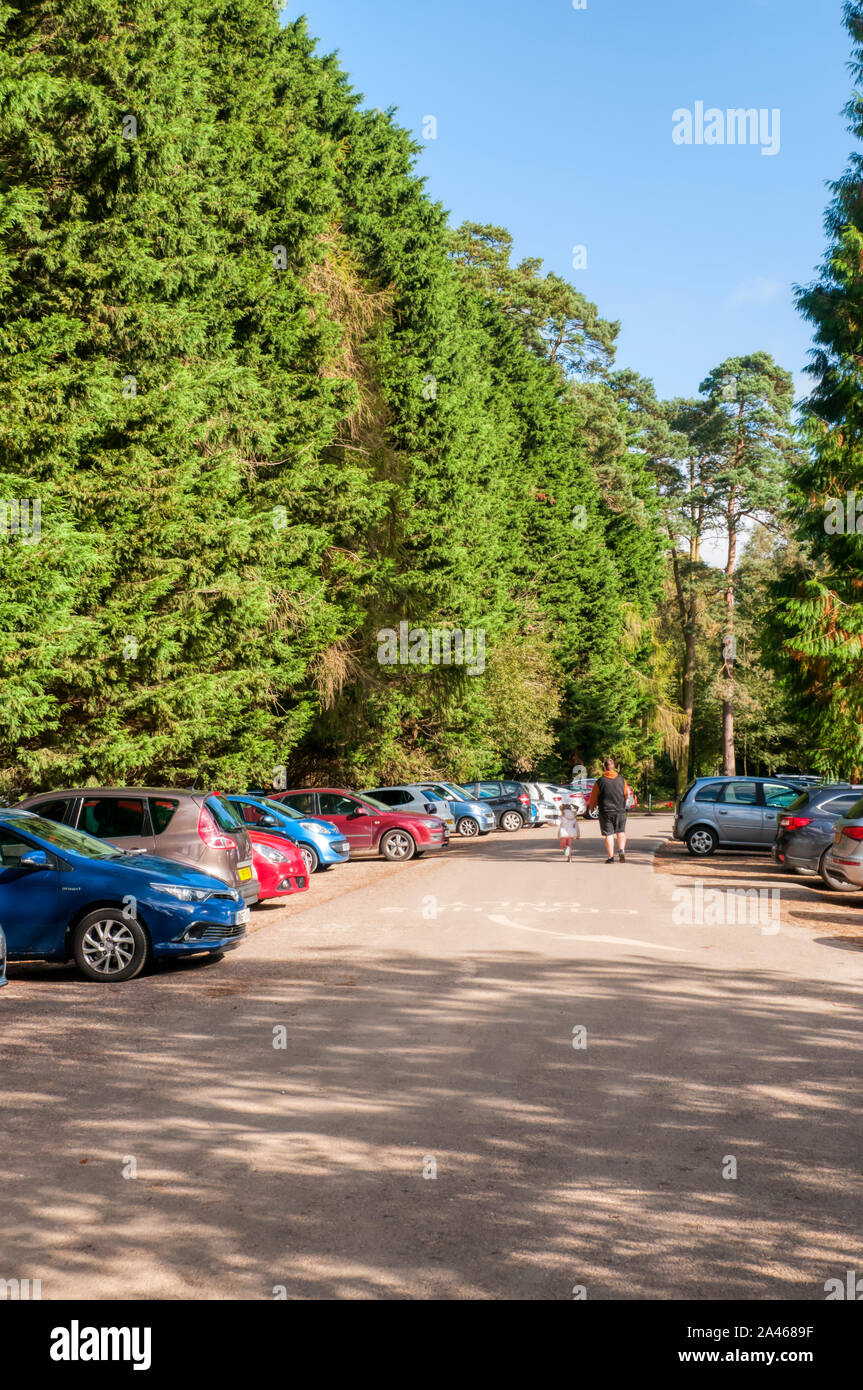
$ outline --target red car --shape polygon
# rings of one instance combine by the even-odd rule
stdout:
[[[247,830],[252,844],[252,857],[254,870],[260,886],[259,901],[309,890],[309,879],[305,862],[299,849],[283,837],[271,835],[248,826]]]
[[[374,850],[390,861],[404,862],[431,850],[437,850],[449,844],[449,830],[438,817],[411,812],[398,812],[371,797],[340,788],[306,788],[272,792],[271,798],[286,803],[303,814],[326,820],[335,825],[349,842],[352,856],[355,850]]]

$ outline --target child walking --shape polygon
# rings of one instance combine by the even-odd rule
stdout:
[[[580,839],[580,829],[575,808],[570,802],[562,807],[559,829],[559,840],[566,861],[572,862],[572,849],[574,842]]]

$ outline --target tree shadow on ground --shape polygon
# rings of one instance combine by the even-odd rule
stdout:
[[[577,1284],[592,1298],[824,1298],[824,1281],[863,1267],[861,1240],[861,1043],[859,990],[755,968],[728,972],[668,959],[555,959],[504,949],[441,960],[398,952],[376,957],[339,945],[290,961],[231,956],[216,967],[164,968],[121,987],[87,986],[60,969],[13,967],[2,1010],[2,1277],[42,1277],[43,1297],[268,1299],[283,1285],[289,1298],[570,1298]],[[587,1028],[587,1048],[573,1048],[573,1028]],[[735,1159],[737,1179],[722,1177]]]

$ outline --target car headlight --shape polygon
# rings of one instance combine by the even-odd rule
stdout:
[[[211,896],[211,890],[189,887],[177,884],[152,882],[148,886],[155,891],[166,893],[178,900],[186,902],[204,902]]]
[[[255,854],[274,864],[285,862],[285,854],[269,846],[257,845],[255,848]]]
[[[335,827],[331,826],[325,826],[315,822],[301,821],[298,826],[308,832],[317,834],[332,835],[338,833]]]

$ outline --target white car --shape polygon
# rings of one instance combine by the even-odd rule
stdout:
[[[574,805],[577,816],[582,816],[586,813],[587,798],[580,793],[569,788],[555,784],[539,783],[538,786],[545,799],[553,804],[555,808],[555,821],[559,820],[563,805],[569,804]]]
[[[550,824],[556,824],[560,817],[560,808],[550,796],[546,795],[544,784],[524,782],[524,786],[536,811],[536,816],[532,823],[533,825]]]
[[[401,785],[389,787],[381,787],[368,790],[362,794],[372,797],[397,811],[436,816],[448,827],[451,835],[455,833],[455,819],[449,802],[437,797],[417,786]]]

